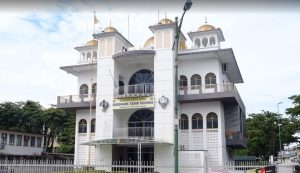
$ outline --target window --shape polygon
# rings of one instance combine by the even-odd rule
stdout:
[[[96,60],[97,58],[97,52],[95,51],[93,51],[93,60]]]
[[[136,111],[130,116],[130,117],[128,121],[128,136],[133,137],[153,137],[154,133],[154,113],[152,110],[146,109],[141,109]]]
[[[180,75],[179,88],[181,90],[182,90],[187,87],[187,81],[188,83],[187,78],[187,77],[183,75]]]
[[[41,147],[42,145],[42,138],[41,137],[37,137],[37,147]]]
[[[80,95],[87,94],[88,94],[88,85],[86,84],[82,84],[80,87],[79,95],[80,93]]]
[[[120,95],[124,94],[124,82],[123,81],[119,81],[119,93]]]
[[[205,77],[205,82],[206,88],[214,88],[214,86],[216,83],[216,77],[214,73],[208,73]]]
[[[200,39],[196,39],[195,41],[195,45],[198,49],[201,45],[200,42]]]
[[[181,130],[185,130],[189,129],[188,116],[185,114],[181,114],[180,120],[179,123],[179,127]]]
[[[7,144],[7,133],[2,133],[2,137],[1,135],[2,140],[1,143],[5,145]]]
[[[92,119],[91,122],[91,133],[95,133],[95,119]]]
[[[228,63],[223,63],[222,66],[222,72],[225,73],[228,71],[227,64]]]
[[[192,117],[192,129],[203,129],[203,119],[201,114],[197,113],[195,113]]]
[[[22,135],[17,135],[16,144],[16,146],[21,146],[22,144]]]
[[[132,75],[129,81],[128,92],[129,93],[153,93],[154,87],[153,88],[154,78],[154,73],[150,70],[144,69],[138,71]]]
[[[31,136],[30,145],[31,147],[35,147],[35,137],[33,136]]]
[[[192,74],[191,81],[191,89],[199,89],[201,86],[201,76],[198,74],[194,74],[193,76]]]
[[[216,43],[215,37],[210,37],[209,42],[210,46],[214,46]]]
[[[219,128],[218,127],[218,118],[217,114],[216,114],[212,112],[208,114],[207,117],[207,129]]]
[[[79,133],[87,133],[87,121],[83,119],[82,118],[79,122]]]
[[[94,83],[92,86],[92,94],[96,94],[97,88],[97,83]]]
[[[208,43],[208,39],[207,38],[203,38],[202,41],[202,45],[205,47],[207,47]]]
[[[87,60],[90,60],[91,56],[91,53],[89,51],[87,54]]]
[[[24,141],[23,146],[29,146],[29,136],[24,136]]]
[[[15,134],[10,134],[9,137],[9,145],[15,145]]]

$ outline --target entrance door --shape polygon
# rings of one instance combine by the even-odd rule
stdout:
[[[150,162],[154,161],[154,147],[152,146],[147,146],[143,147],[142,145],[141,152],[141,161],[144,162]],[[128,161],[138,161],[138,156],[137,147],[128,147],[127,149],[128,157]]]

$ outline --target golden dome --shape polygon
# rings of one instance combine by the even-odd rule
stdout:
[[[210,31],[215,30],[215,26],[214,28],[213,26],[208,24],[203,24],[205,25],[200,26],[197,31]]]
[[[113,27],[109,26],[110,27],[107,27],[102,31],[107,32],[117,32],[117,29]]]
[[[85,45],[86,46],[96,46],[98,43],[98,41],[93,39],[93,40],[88,41]]]
[[[165,18],[161,20],[160,19],[159,24],[172,24],[173,23],[172,20]]]
[[[154,37],[153,36],[149,38],[144,44],[143,49],[147,49],[151,48],[154,44]]]

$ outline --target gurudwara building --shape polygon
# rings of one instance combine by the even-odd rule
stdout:
[[[174,165],[174,124],[179,123],[179,161],[180,165],[198,161],[210,165],[221,165],[232,159],[233,149],[246,147],[246,142],[244,136],[245,106],[235,86],[238,83],[244,83],[233,52],[231,48],[221,49],[221,42],[225,41],[222,30],[206,23],[198,28],[190,28],[194,31],[187,34],[192,43],[191,48],[186,46],[186,38],[182,32],[179,39],[178,68],[178,76],[179,84],[178,89],[179,117],[178,121],[174,120],[175,89],[174,85],[175,81],[174,54],[173,46],[175,30],[175,23],[165,18],[158,23],[149,27],[153,34],[145,43],[143,48],[138,50],[114,27],[107,27],[101,32],[93,34],[94,39],[89,41],[83,46],[75,47],[79,54],[78,64],[60,67],[61,69],[77,77],[78,81],[78,93],[66,96],[58,96],[57,104],[58,108],[76,111],[75,164],[93,164],[110,163],[114,161],[150,161],[155,165],[163,164]]]

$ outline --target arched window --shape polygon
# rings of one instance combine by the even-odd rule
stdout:
[[[81,61],[85,61],[85,53],[81,53]]]
[[[91,53],[89,52],[88,51],[87,56],[86,58],[88,58],[85,60],[89,61],[91,57]]]
[[[153,72],[149,70],[143,69],[144,70],[140,70],[134,74],[132,76],[129,81],[128,92],[131,93],[153,93],[154,87],[153,88],[154,78],[154,74]]]
[[[97,52],[95,51],[93,51],[93,60],[96,60],[97,58]]]
[[[205,82],[206,88],[214,88],[216,83],[216,75],[213,73],[208,73],[205,77]]]
[[[193,76],[192,74],[191,81],[191,89],[199,89],[201,86],[201,76],[198,74],[194,74]]]
[[[180,75],[179,88],[181,90],[182,90],[187,87],[187,81],[188,83],[187,78],[187,77],[183,75]]]
[[[140,109],[142,110],[138,110],[132,114],[128,121],[128,136],[141,137],[153,137],[154,135],[154,113],[152,110],[146,109]]]
[[[81,95],[88,94],[88,85],[86,84],[82,84],[80,87],[79,95],[80,94]]]
[[[181,114],[179,123],[179,127],[181,130],[185,130],[189,129],[189,127],[188,116],[185,114]]]
[[[79,122],[79,127],[78,130],[79,128],[79,133],[87,133],[87,121],[85,119],[81,119]]]
[[[97,83],[94,83],[92,86],[92,94],[96,94],[97,90]]]
[[[207,118],[207,129],[208,129],[218,128],[218,117],[216,113],[210,112],[207,116],[206,120]]]
[[[202,41],[202,45],[205,47],[207,47],[208,43],[208,39],[207,38],[203,38]]]
[[[201,46],[200,39],[196,39],[195,42],[195,46],[198,48]]]
[[[210,37],[209,42],[210,46],[214,46],[216,43],[215,37]]]
[[[124,82],[123,81],[119,81],[119,93],[120,95],[124,94]]]
[[[198,113],[194,113],[196,114],[193,114],[192,119],[192,129],[203,129],[203,119],[201,114]]]
[[[91,122],[91,133],[95,133],[95,119],[92,119]]]

